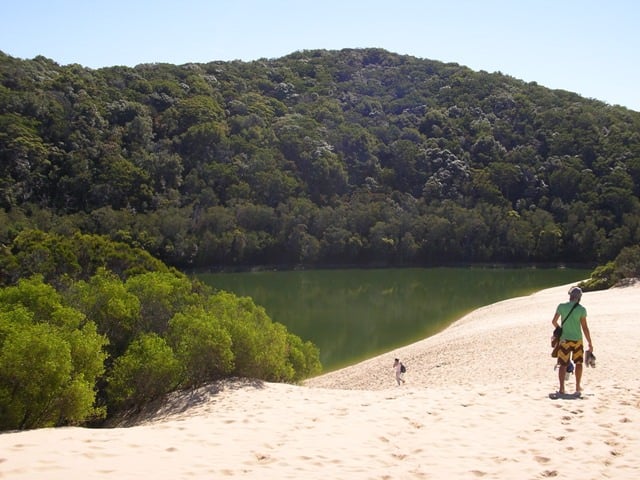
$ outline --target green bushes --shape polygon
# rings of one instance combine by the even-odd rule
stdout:
[[[234,354],[232,348],[231,335],[221,324],[218,318],[208,313],[202,307],[188,312],[176,314],[171,320],[169,324],[168,340],[183,367],[183,386],[196,387],[208,381],[224,377],[232,373],[234,365]]]
[[[105,337],[98,334],[95,325],[78,312],[62,305],[60,296],[53,288],[43,283],[41,277],[36,277],[0,291],[0,429],[22,429],[79,423],[89,419],[104,417],[105,410],[94,405],[97,380],[104,370],[103,362],[106,357],[103,348],[107,341]]]
[[[322,367],[319,358],[319,349],[310,341],[303,342],[301,338],[295,335],[288,333],[288,360],[292,366],[294,371],[294,381],[298,381],[321,373]]]
[[[612,261],[597,267],[593,272],[589,280],[582,283],[581,286],[588,290],[599,290],[609,288],[626,279],[640,278],[640,245],[631,246],[623,248],[616,258]]]
[[[216,292],[178,272],[166,270],[133,274],[126,262],[120,265],[120,275],[104,268],[93,267],[93,274],[84,279],[62,281],[54,275],[51,279],[58,289],[45,282],[43,275],[36,274],[0,290],[0,429],[21,429],[74,424],[100,419],[126,409],[137,408],[175,389],[197,387],[207,382],[230,376],[244,376],[270,381],[298,381],[321,371],[318,348],[287,331],[283,325],[271,321],[266,312],[249,298],[240,298],[226,292]],[[35,242],[29,251],[38,251],[48,258],[47,247]],[[100,259],[93,256],[90,263],[97,265]],[[80,261],[78,271],[87,271]],[[38,265],[35,261],[30,268],[37,271]],[[52,271],[45,262],[48,275]]]
[[[271,322],[264,309],[258,306],[248,297],[239,298],[224,291],[211,298],[211,307],[231,334],[235,355],[235,371],[237,375],[261,378],[274,381],[298,381],[321,372],[322,368],[319,359],[319,350],[310,342],[304,342],[299,337],[288,332],[283,325]]]
[[[623,248],[614,261],[615,267],[615,276],[617,281],[626,278],[640,278],[640,245],[631,246]]]
[[[148,402],[176,388],[179,382],[181,367],[172,350],[161,337],[152,333],[142,335],[131,343],[124,354],[116,359],[107,379],[107,393],[110,404],[117,408],[139,407]]]

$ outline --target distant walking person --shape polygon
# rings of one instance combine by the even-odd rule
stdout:
[[[404,374],[406,371],[406,369],[402,363],[398,358],[395,358],[393,367],[395,372],[395,377],[398,385],[404,384],[405,382],[404,378]]]
[[[565,380],[568,366],[572,360],[575,365],[576,396],[580,396],[582,391],[581,384],[584,356],[583,333],[589,345],[587,352],[590,357],[593,351],[593,345],[587,323],[587,309],[579,303],[582,295],[582,289],[573,286],[569,291],[569,302],[559,304],[553,317],[552,322],[554,328],[561,327],[562,331],[559,340],[559,346],[557,358],[559,385],[558,395],[565,395]]]

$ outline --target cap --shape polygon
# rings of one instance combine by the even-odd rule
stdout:
[[[582,291],[579,287],[575,286],[571,287],[568,293],[570,297],[570,300],[580,300],[583,292]]]

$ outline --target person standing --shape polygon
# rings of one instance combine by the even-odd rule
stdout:
[[[593,345],[587,322],[587,309],[579,303],[582,296],[582,290],[575,286],[569,289],[569,302],[559,304],[553,317],[552,322],[554,328],[562,326],[562,333],[559,340],[559,346],[557,359],[559,386],[558,395],[565,395],[565,380],[567,372],[567,368],[572,360],[575,365],[575,379],[576,385],[575,396],[580,396],[582,392],[581,379],[583,368],[584,353],[583,332],[588,344],[588,352],[593,353]]]
[[[403,369],[403,365],[402,364],[398,358],[395,358],[393,367],[395,372],[395,376],[398,386],[405,383],[405,381],[403,377],[404,375]]]

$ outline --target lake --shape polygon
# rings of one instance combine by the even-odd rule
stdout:
[[[197,274],[197,278],[215,288],[228,291],[240,296],[251,296],[256,304],[263,306],[272,320],[284,324],[289,331],[318,345],[324,372],[334,370],[411,343],[435,334],[474,309],[509,298],[530,294],[539,290],[580,281],[589,277],[592,270],[561,268],[424,268],[273,271]],[[540,316],[551,321],[555,305],[550,305],[548,311],[541,311]],[[557,302],[566,301],[561,296]]]

